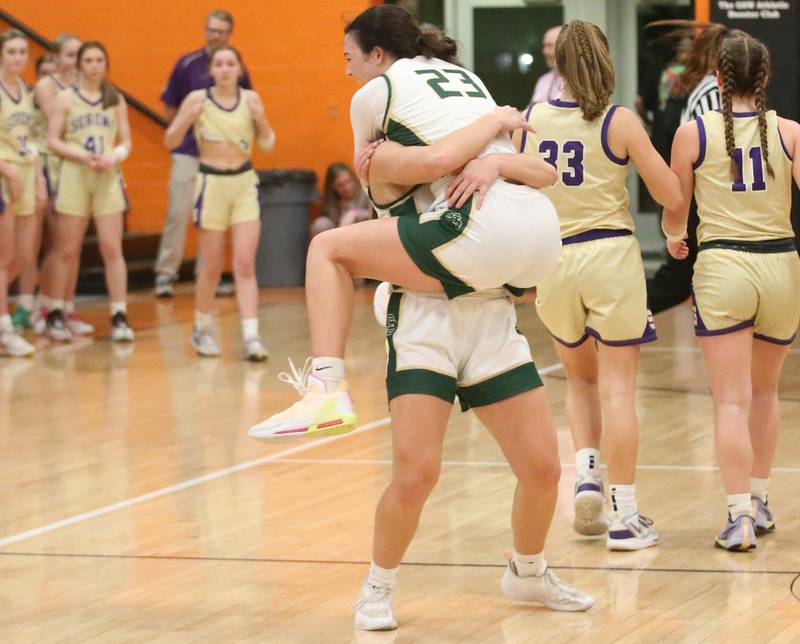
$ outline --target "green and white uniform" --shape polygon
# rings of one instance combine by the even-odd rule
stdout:
[[[449,298],[476,291],[504,287],[531,288],[556,266],[560,249],[558,217],[551,202],[539,190],[498,180],[490,190],[480,211],[476,210],[472,199],[460,209],[448,209],[445,192],[453,177],[447,176],[434,182],[430,188],[434,198],[429,210],[422,212],[406,196],[392,202],[376,205],[399,217],[399,234],[404,247],[420,270],[440,280]],[[405,145],[428,145],[465,126],[497,107],[481,80],[465,69],[438,59],[420,57],[397,60],[384,75],[367,83],[354,95],[351,106],[351,118],[357,151],[366,143],[382,136]],[[494,139],[481,154],[516,152],[506,135]]]

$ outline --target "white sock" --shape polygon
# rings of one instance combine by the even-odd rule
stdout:
[[[767,497],[769,478],[757,478],[753,477],[751,480],[751,495],[760,499],[763,503],[767,503]]]
[[[49,311],[58,310],[63,310],[64,306],[64,301],[59,299],[50,299],[50,304]]]
[[[27,309],[29,311],[33,311],[34,303],[35,299],[33,294],[21,294],[17,296],[16,302],[17,306]]]
[[[13,333],[13,324],[11,318],[9,314],[0,315],[0,333]]]
[[[635,513],[638,514],[638,510],[636,500],[636,488],[635,484],[629,485],[617,485],[610,483],[611,506],[613,511],[620,512],[623,516],[628,516]]]
[[[196,310],[195,313],[195,325],[196,329],[201,331],[206,330],[213,328],[214,314],[210,312],[206,313]]]
[[[598,449],[592,448],[583,448],[576,451],[576,466],[578,474],[585,474],[590,471],[595,470],[599,468],[600,458],[600,453]]]
[[[111,315],[112,317],[118,313],[122,313],[127,315],[127,303],[123,301],[124,302],[111,302],[110,305]]]
[[[71,301],[65,301],[64,306],[64,310],[67,314],[74,313],[75,309],[75,304],[74,300],[69,300]]]
[[[323,381],[328,385],[337,385],[345,379],[344,361],[342,358],[330,357],[314,357],[312,363],[312,374],[317,378]]]
[[[257,318],[248,318],[241,320],[242,331],[244,339],[248,340],[252,338],[259,338],[259,322]]]
[[[40,294],[39,299],[39,306],[48,310],[52,307],[52,302],[51,298],[43,294]]]
[[[743,493],[739,494],[732,494],[727,495],[728,510],[732,520],[736,520],[739,516],[746,515],[752,516],[752,511],[751,498],[749,493]]]
[[[518,553],[515,549],[513,552],[512,559],[518,575],[520,577],[541,576],[546,570],[547,564],[542,553],[527,555]]]
[[[399,566],[392,569],[382,568],[373,561],[370,565],[370,569],[366,580],[368,584],[389,587],[393,588],[396,584],[396,580]]]

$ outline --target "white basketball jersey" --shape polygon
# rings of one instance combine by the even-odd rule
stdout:
[[[383,136],[404,145],[428,145],[465,126],[493,110],[497,106],[483,83],[475,74],[459,66],[441,60],[420,57],[399,59],[381,77],[371,80],[354,95],[351,107],[351,118],[357,152],[365,143]],[[504,134],[493,140],[479,156],[491,153],[515,153],[510,137]],[[444,201],[444,192],[452,177],[444,177],[430,185],[438,204]]]

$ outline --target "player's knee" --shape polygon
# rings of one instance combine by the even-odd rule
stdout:
[[[556,452],[545,457],[541,457],[534,459],[530,459],[521,467],[514,470],[520,485],[542,490],[543,489],[552,489],[557,487],[561,476],[561,466]]]
[[[12,244],[1,252],[0,253],[0,268],[7,271],[11,269],[15,262],[17,257],[15,249]]]
[[[117,240],[112,240],[114,241],[101,242],[100,249],[103,260],[107,263],[117,262],[121,260],[123,256],[121,243]]]
[[[424,502],[435,486],[439,478],[440,466],[438,462],[421,462],[403,469],[394,476],[393,485],[397,496],[402,503],[410,505],[416,505]]]
[[[249,257],[245,258],[240,258],[234,257],[233,266],[234,275],[239,279],[246,279],[254,277],[255,273],[255,265],[254,258]]]

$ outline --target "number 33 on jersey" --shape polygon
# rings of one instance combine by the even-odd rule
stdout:
[[[531,105],[526,116],[535,129],[535,133],[524,133],[521,142],[521,152],[539,155],[558,170],[558,180],[554,185],[541,190],[550,198],[559,214],[562,237],[597,228],[634,229],[634,223],[629,212],[629,197],[626,187],[628,159],[617,158],[609,147],[608,131],[617,106],[611,105],[593,121],[586,121],[577,103],[557,100]]]

